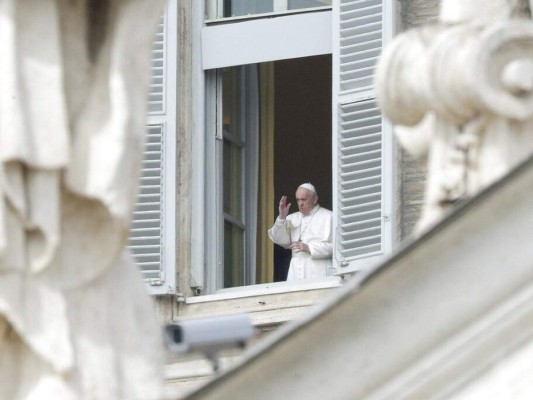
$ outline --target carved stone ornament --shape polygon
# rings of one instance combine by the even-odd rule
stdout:
[[[397,36],[385,50],[376,71],[376,87],[378,100],[383,112],[395,125],[395,133],[401,145],[415,156],[427,160],[428,171],[424,207],[417,228],[419,232],[434,224],[460,199],[467,198],[499,179],[533,152],[533,23],[531,19],[531,5],[525,0],[442,0],[438,23],[410,30]]]
[[[145,130],[145,106],[149,82],[150,53],[157,23],[162,11],[162,0],[0,0],[0,399],[157,399],[161,395],[162,346],[160,329],[139,273],[125,248],[135,199]]]

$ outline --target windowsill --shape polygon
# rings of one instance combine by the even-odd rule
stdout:
[[[267,295],[321,289],[334,288],[342,286],[342,278],[334,276],[321,279],[290,282],[279,282],[246,286],[218,290],[215,294],[197,296],[193,297],[189,297],[185,299],[186,304],[202,303],[207,302],[214,302],[222,300],[252,297],[263,295]]]

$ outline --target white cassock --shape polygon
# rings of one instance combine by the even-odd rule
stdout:
[[[287,281],[292,281],[325,277],[329,268],[332,266],[333,235],[332,220],[332,211],[316,205],[309,215],[305,215],[300,212],[293,213],[287,216],[286,220],[282,220],[278,217],[272,227],[268,232],[270,239],[275,243],[287,249],[289,249],[292,242],[300,241],[308,245],[310,253],[297,250],[292,250],[292,256],[288,274]]]

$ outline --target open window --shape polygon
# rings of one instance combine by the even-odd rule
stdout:
[[[194,282],[206,293],[242,286],[285,280],[290,254],[272,244],[267,237],[267,231],[277,216],[277,200],[285,194],[293,198],[296,186],[309,180],[318,188],[320,204],[334,212],[335,237],[332,269],[338,275],[364,270],[387,254],[392,247],[393,167],[392,136],[375,103],[372,82],[374,66],[385,42],[392,35],[393,1],[385,0],[334,0],[332,9],[221,24],[210,20],[201,32],[202,66],[206,75],[206,114],[205,143],[206,171],[203,198],[205,202],[205,247],[197,247],[204,255],[203,269],[193,266]]]
[[[213,215],[207,219],[209,239],[214,244],[208,247],[217,250],[209,255],[208,265],[216,265],[218,269],[211,280],[211,292],[221,289],[286,280],[290,253],[270,241],[267,234],[277,215],[276,200],[284,194],[292,198],[293,211],[297,211],[294,193],[299,184],[310,181],[318,188],[321,205],[331,209],[331,176],[332,172],[331,141],[331,55],[319,56],[223,68],[213,72],[210,98],[214,99],[210,105],[216,109],[216,132],[207,134],[209,160],[207,174],[215,176],[214,190],[208,196]]]

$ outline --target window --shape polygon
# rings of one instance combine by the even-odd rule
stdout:
[[[315,145],[314,150],[331,148],[331,36],[331,11],[326,11],[220,25],[203,26],[201,34],[201,64],[205,74],[206,112],[205,129],[200,131],[204,138],[203,144],[194,136],[193,152],[196,160],[206,159],[205,164],[197,165],[192,170],[205,172],[196,176],[194,187],[195,221],[204,220],[203,224],[193,223],[191,287],[202,289],[200,293],[211,293],[230,287],[246,285],[285,280],[286,269],[273,267],[289,260],[286,254],[274,254],[273,245],[267,237],[267,231],[273,223],[277,214],[275,198],[286,192],[293,197],[296,186],[309,178],[295,175],[294,171],[303,170],[296,165],[297,157],[286,151],[298,135],[308,136],[310,129],[304,127],[313,119],[301,116],[313,114],[320,120],[325,146]],[[224,177],[230,176],[230,169],[222,170],[224,141],[228,150],[238,148],[240,153],[239,163],[246,166],[232,185],[234,189],[240,188],[243,192],[232,191],[230,196],[226,193],[226,200],[242,201],[242,218],[237,220],[223,211]],[[318,186],[325,188],[321,198],[331,207],[331,151],[321,151],[321,164],[314,161],[313,165],[324,165],[320,173],[328,181]],[[221,129],[228,114],[242,126],[255,127],[244,132],[248,137],[229,135]],[[312,112],[304,101],[297,101],[295,87],[306,90],[298,94],[304,100],[322,99],[319,112]],[[285,163],[292,173],[275,175],[290,177],[295,181],[275,182],[274,167]],[[315,55],[320,57],[321,72],[314,76],[308,76],[314,72]],[[230,259],[244,263],[241,276]],[[317,97],[316,82],[320,82],[325,89]],[[229,246],[243,240],[244,247]],[[243,101],[246,107],[232,106]],[[225,165],[238,165],[227,160]],[[231,137],[231,145],[223,137]],[[232,268],[235,274],[227,275]],[[203,87],[199,83],[197,93]],[[258,157],[250,156],[254,151]],[[228,104],[233,111],[229,113]]]
[[[336,232],[333,266],[341,274],[366,268],[389,251],[392,237],[391,221],[392,157],[390,132],[375,106],[372,83],[373,68],[384,41],[391,35],[392,0],[338,0],[331,9],[259,19],[231,21],[223,24],[205,24],[203,2],[192,3],[194,27],[188,40],[192,40],[192,71],[191,131],[187,133],[191,143],[191,263],[177,267],[189,274],[191,287],[204,294],[238,286],[285,280],[288,255],[275,250],[265,234],[277,215],[276,200],[283,194],[294,195],[295,188],[304,181],[312,181],[319,190],[320,204],[334,211]],[[131,248],[141,263],[144,275],[153,293],[167,293],[175,290],[175,214],[176,72],[177,17],[176,0],[171,0],[159,34],[162,51],[154,51],[154,77],[148,122],[149,138],[143,173],[143,185],[131,237]],[[206,5],[247,6],[252,13],[255,2],[210,2]],[[273,5],[297,6],[296,2],[274,0]],[[180,72],[188,67],[180,64]]]
[[[130,231],[129,247],[152,294],[172,293],[175,289],[174,246],[173,246],[175,223],[173,201],[175,174],[175,127],[176,77],[172,67],[176,62],[176,2],[170,1],[158,27],[152,53],[151,79],[148,102],[147,132],[138,197]]]
[[[209,147],[207,174],[216,176],[213,188],[208,188],[208,197],[215,212],[207,220],[206,232],[214,232],[208,237],[216,251],[208,255],[207,265],[217,265],[217,270],[210,280],[210,292],[225,288],[286,280],[290,252],[272,244],[266,233],[277,217],[276,199],[285,194],[292,198],[299,183],[311,180],[321,189],[320,203],[331,210],[331,55],[298,59],[224,68],[211,72],[213,83],[207,97],[215,99],[209,107],[216,109],[216,133],[207,132]]]
[[[313,9],[321,7],[331,7],[331,0],[206,0],[208,15],[208,19],[218,19],[235,17],[250,16],[273,13],[284,13],[298,10]]]
[[[227,125],[219,120],[231,108],[235,126],[259,126],[257,130],[247,130],[245,134],[256,134],[260,137],[249,147],[251,137],[239,138],[219,132],[213,135],[206,128],[207,142],[214,136],[226,145],[217,145],[234,156],[233,161],[215,161],[213,168],[220,164],[214,189],[206,188],[208,203],[215,198],[215,205],[224,203],[213,194],[225,195],[224,199],[239,207],[240,218],[234,218],[236,214],[222,214],[222,205],[213,215],[214,220],[224,221],[215,226],[208,215],[206,232],[215,232],[212,246],[208,246],[206,265],[208,277],[207,292],[211,293],[222,288],[259,283],[267,270],[266,281],[284,279],[283,265],[287,266],[290,256],[275,249],[272,271],[258,260],[263,251],[260,234],[272,224],[277,212],[275,199],[284,194],[291,196],[299,183],[311,180],[319,189],[320,203],[334,211],[336,231],[333,267],[339,275],[367,268],[390,251],[392,243],[392,142],[390,129],[382,118],[375,103],[372,84],[373,69],[384,42],[391,33],[388,29],[392,16],[391,2],[379,0],[348,0],[335,3],[329,21],[333,21],[333,68],[330,56],[317,56],[325,50],[317,46],[306,50],[310,58],[297,53],[312,35],[302,35],[299,27],[312,26],[315,31],[321,31],[323,13],[312,13],[268,19],[273,25],[263,30],[259,20],[205,27],[202,37],[204,70],[214,68],[208,72],[208,109],[214,109],[219,127]],[[294,97],[294,86],[282,97],[283,79],[283,66],[300,64],[300,71],[317,71],[316,59],[322,57],[329,59],[329,72],[309,77],[302,85],[314,89],[325,83],[329,85],[328,104],[322,106],[328,113],[304,110],[302,100]],[[269,105],[262,100],[266,88],[261,86],[267,65],[272,68],[274,93],[272,151],[273,174],[270,182],[260,178],[263,152],[261,142],[266,136],[262,119]],[[283,149],[295,148],[295,141],[309,146],[302,154],[318,149],[322,152],[312,160],[321,168],[305,176],[306,168],[298,164],[294,152],[289,152],[288,161],[283,159]],[[299,137],[294,127],[317,115],[329,125],[327,129],[317,130],[315,126],[308,128],[305,135]],[[272,188],[266,201],[273,206],[267,219],[259,208],[250,207],[256,192],[258,201],[265,199],[264,186]],[[245,86],[241,77],[244,71],[254,71],[259,89]],[[258,156],[259,167],[245,161],[249,151],[255,151]],[[224,160],[223,150],[207,154],[207,160]],[[246,51],[247,42],[261,48],[261,52]],[[283,46],[297,36],[302,45]],[[294,177],[294,181],[280,182],[282,175]],[[286,48],[293,48],[294,58],[287,56]],[[281,108],[288,110],[283,117],[276,113]],[[244,100],[248,110],[236,106]],[[290,127],[278,136],[284,123]],[[277,42],[277,33],[281,31],[283,39]],[[312,91],[308,98],[318,98]],[[241,165],[243,169],[236,172],[236,165]],[[325,183],[316,185],[317,178]],[[271,61],[264,59],[266,53]]]
[[[255,230],[258,178],[257,174],[258,170],[258,103],[257,70],[253,65],[239,68],[226,68],[219,72],[220,85],[222,89],[222,119],[220,127],[222,131],[218,136],[221,142],[220,149],[221,154],[217,159],[222,159],[222,181],[220,182],[222,198],[223,240],[223,287],[234,287],[255,283],[254,255],[255,251]]]
[[[246,285],[255,283],[255,248],[257,212],[258,166],[258,142],[259,138],[258,125],[259,118],[258,109],[258,87],[256,66],[244,66],[233,68],[226,68],[213,72],[213,86],[209,96],[213,98],[212,104],[216,109],[216,119],[215,132],[208,132],[209,160],[211,161],[207,167],[207,173],[215,176],[215,186],[211,188],[209,197],[213,202],[212,206],[214,218],[208,220],[207,232],[213,232],[210,240],[214,243],[215,253],[210,255],[211,263],[218,266],[217,271],[212,271],[211,285],[213,290]]]

